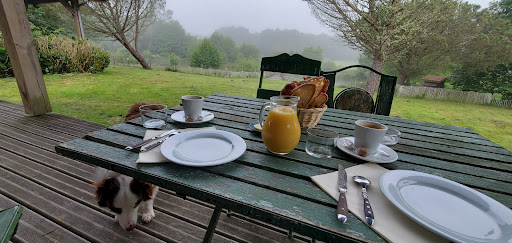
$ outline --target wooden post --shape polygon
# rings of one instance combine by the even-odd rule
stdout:
[[[0,0],[0,26],[4,39],[9,58],[19,89],[26,113],[30,115],[39,115],[51,112],[51,108],[47,91],[44,82],[42,73],[34,43],[25,7],[24,1],[10,0]]]

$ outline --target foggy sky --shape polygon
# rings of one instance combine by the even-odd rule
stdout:
[[[248,28],[252,33],[259,32],[265,29],[296,29],[304,33],[318,34],[323,33],[330,34],[330,31],[317,20],[311,13],[307,3],[301,0],[166,0],[167,4],[166,9],[173,10],[173,19],[178,20],[187,32],[191,34],[204,37],[209,37],[217,28],[232,26],[238,27],[240,26]],[[468,0],[468,3],[477,4],[484,8],[488,7],[491,0]]]

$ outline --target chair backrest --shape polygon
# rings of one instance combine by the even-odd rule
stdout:
[[[16,232],[19,220],[21,217],[23,210],[23,206],[20,205],[0,211],[0,243],[9,242],[10,239]]]
[[[397,77],[381,73],[369,67],[361,65],[351,65],[338,70],[322,72],[322,76],[327,78],[333,83],[335,82],[336,74],[345,70],[353,68],[362,68],[367,69],[380,75],[381,77],[378,89],[377,96],[375,103],[374,108],[372,113],[380,115],[384,115],[389,116],[393,99],[397,81]],[[330,107],[328,102],[329,107],[334,108],[334,103]]]
[[[372,113],[374,109],[374,101],[372,97],[366,90],[359,88],[351,87],[353,88],[348,88],[343,90],[338,94],[334,100],[334,108],[339,109],[367,113]]]
[[[285,73],[302,75],[315,76],[319,76],[321,71],[321,61],[306,58],[298,54],[291,55],[284,53],[277,56],[271,57],[263,57],[261,61],[261,71],[259,85],[257,93],[257,98],[261,98],[268,99],[272,96],[280,95],[280,91],[274,90],[262,89],[262,84],[265,71]]]

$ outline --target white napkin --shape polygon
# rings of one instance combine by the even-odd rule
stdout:
[[[353,181],[352,176],[359,175],[366,177],[371,181],[371,185],[367,186],[367,191],[370,203],[372,207],[375,218],[374,226],[369,226],[385,239],[391,242],[447,242],[449,241],[439,236],[428,230],[411,219],[396,208],[386,197],[379,188],[379,179],[381,175],[388,171],[388,170],[374,163],[367,163],[355,166],[346,169],[348,179],[346,196],[349,211],[361,220],[366,223],[363,208],[363,200],[361,192],[361,186],[357,183]],[[337,184],[338,171],[322,175],[312,176],[311,178],[318,186],[336,200],[340,197]],[[350,220],[346,222],[350,225]]]
[[[169,160],[162,155],[160,151],[160,144],[159,146],[153,149],[146,152],[140,153],[139,154],[139,158],[137,159],[136,163],[156,163],[169,162]],[[155,136],[167,131],[168,130],[147,130],[144,139],[148,139]],[[206,127],[204,128],[194,128],[180,129],[179,132],[181,133],[189,131],[198,130],[215,130],[215,127]],[[165,138],[166,137],[158,139],[157,139],[146,145],[144,147],[148,146],[161,140]]]

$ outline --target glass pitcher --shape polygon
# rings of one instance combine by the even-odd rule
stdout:
[[[283,155],[292,151],[297,145],[300,139],[301,129],[298,119],[297,112],[297,105],[300,97],[292,96],[274,96],[270,98],[270,102],[265,103],[260,110],[259,121],[262,126],[262,140],[270,152],[277,154]],[[269,107],[270,111],[265,121],[263,122],[264,111]]]

